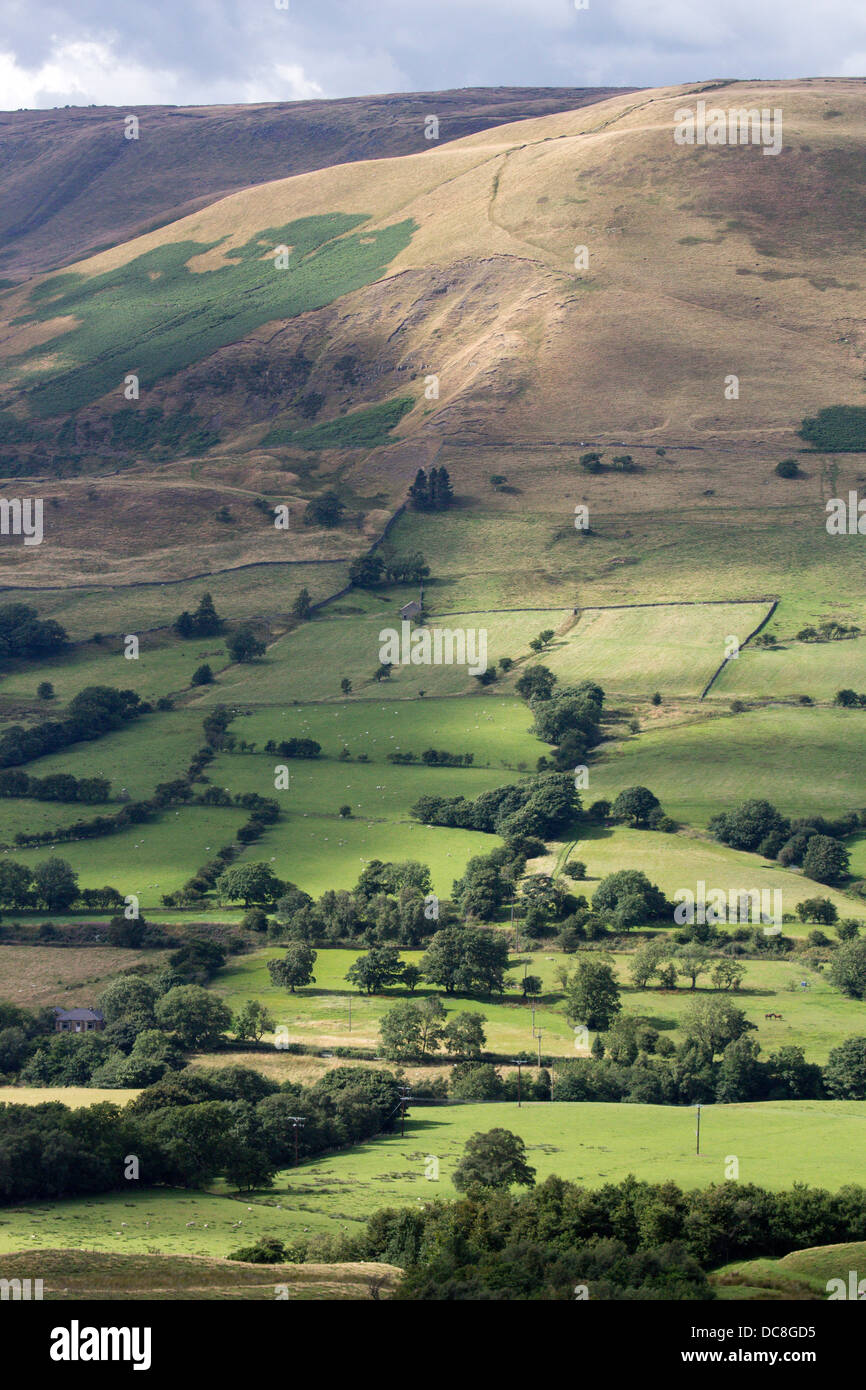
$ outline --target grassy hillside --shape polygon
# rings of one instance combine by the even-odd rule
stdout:
[[[847,1295],[849,1288],[849,1272],[863,1267],[866,1256],[866,1245],[862,1242],[851,1242],[846,1244],[816,1247],[793,1252],[779,1259],[760,1259],[731,1264],[715,1272],[712,1281],[717,1297],[727,1300],[750,1298],[768,1301],[826,1299],[828,1295],[828,1282],[832,1279],[842,1279]]]
[[[282,107],[251,110],[240,133],[231,112],[150,113],[140,149],[108,150],[106,112],[59,118],[78,132],[83,178],[97,147],[107,152],[68,264],[0,294],[0,466],[7,490],[45,499],[44,543],[0,537],[3,602],[26,601],[67,628],[72,644],[52,660],[0,660],[0,727],[61,717],[84,686],[123,686],[164,705],[120,730],[25,764],[28,774],[105,775],[113,786],[108,812],[186,774],[217,704],[231,715],[229,738],[191,785],[278,799],[281,815],[249,845],[234,841],[251,808],[173,803],[120,833],[18,850],[17,832],[62,832],[83,808],[28,799],[0,799],[0,852],[31,867],[58,853],[88,889],[112,884],[176,934],[209,933],[242,917],[214,897],[164,912],[162,902],[227,844],[313,895],[352,887],[370,860],[421,860],[441,897],[498,835],[421,825],[410,813],[420,795],[472,796],[520,779],[551,754],[516,683],[540,662],[565,686],[594,680],[606,691],[600,743],[589,755],[584,805],[646,785],[679,825],[671,834],[582,819],[533,852],[527,872],[559,874],[581,859],[587,878],[567,887],[591,900],[606,875],[640,869],[670,897],[681,889],[780,890],[786,915],[806,897],[828,896],[843,919],[865,915],[850,881],[827,888],[776,861],[726,848],[706,834],[711,816],[760,796],[791,818],[846,813],[863,806],[865,710],[834,705],[839,688],[862,689],[866,615],[861,536],[829,536],[824,503],[862,486],[864,171],[866,88],[859,78],[714,84],[713,104],[782,108],[784,147],[772,160],[753,147],[684,148],[673,141],[674,112],[697,101],[702,84],[616,95],[576,110],[577,97],[454,99],[449,141],[427,142],[412,127],[426,98],[380,99],[289,112],[305,136],[278,178],[269,145],[287,128]],[[413,1105],[404,1134],[370,1140],[281,1173],[268,1193],[148,1191],[44,1203],[0,1212],[0,1250],[89,1253],[50,1294],[121,1285],[146,1297],[270,1297],[279,1273],[210,1265],[257,1235],[353,1229],[380,1205],[453,1197],[452,1169],[469,1135],[500,1124],[523,1135],[540,1179],[552,1173],[593,1186],[634,1174],[694,1186],[733,1179],[780,1187],[857,1183],[866,1101],[707,1105],[698,1156],[691,1108],[632,1105]],[[309,1055],[228,1040],[216,1060],[254,1067],[279,1080],[314,1080],[348,1046],[376,1055],[381,1019],[408,987],[362,997],[344,979],[359,950],[319,947],[314,981],[293,995],[273,984],[267,966],[282,951],[254,932],[208,983],[235,1010],[256,999]],[[788,957],[747,960],[735,1001],[755,1027],[762,1058],[791,1045],[819,1064],[845,1039],[863,1035],[863,1003],[828,984],[829,947],[803,951],[812,924],[791,923]],[[489,1050],[510,1062],[539,1048],[560,1063],[586,1053],[567,1018],[562,973],[585,956],[513,935],[508,903],[487,926],[510,934],[512,988],[500,998],[445,997],[447,1013],[482,1012]],[[121,973],[163,967],[167,953],[39,945],[34,925],[50,913],[5,911],[0,931],[33,932],[34,946],[0,944],[0,1000],[32,1006],[88,1002]],[[465,662],[381,667],[384,643],[419,584],[348,588],[351,563],[372,548],[423,571],[427,628],[484,634],[478,667],[507,664],[483,687]],[[718,990],[633,988],[630,967],[651,926],[592,946],[618,978],[624,1007],[680,1044],[689,1008]],[[81,204],[72,175],[45,204],[26,201],[0,158],[12,266],[23,267]],[[814,1296],[831,1256],[778,1272],[777,1263],[719,1272],[722,1296]],[[291,1297],[369,1297],[372,1273],[313,1269],[286,1275]],[[146,149],[145,135],[172,159],[147,197],[130,177],[128,214],[116,199],[118,172]],[[209,590],[228,627],[218,638],[179,640],[171,623]],[[455,498],[436,512],[403,505],[417,468],[447,467]],[[15,112],[0,127],[35,150],[34,189],[68,157],[49,158],[41,123]],[[176,163],[222,121],[227,143],[222,186],[208,157],[182,186]],[[255,660],[231,662],[227,647],[241,621],[252,621],[266,648]],[[797,632],[828,620],[861,630],[848,641],[802,642]],[[4,1098],[33,1101],[133,1094],[9,1088]],[[296,737],[318,741],[321,757],[291,760],[263,747]],[[334,492],[343,506],[337,525],[307,524],[308,505]],[[357,139],[370,112],[401,114],[395,130]],[[852,874],[866,878],[866,834],[850,837]],[[263,150],[238,188],[243,152],[263,127]],[[428,749],[471,758],[471,765],[426,767]],[[519,993],[524,970],[542,979],[534,1012]],[[449,1069],[437,1061],[406,1071],[410,1086]],[[292,611],[304,587],[315,606],[303,619]],[[202,661],[212,666],[213,684],[189,684]],[[139,377],[140,399],[123,396],[127,373]],[[129,634],[140,636],[139,660],[122,655]],[[286,760],[289,788],[273,781]]]
[[[858,387],[855,361],[847,344],[823,339],[819,326],[850,310],[862,224],[857,178],[864,109],[860,82],[842,80],[731,84],[716,88],[712,100],[719,105],[782,107],[786,142],[782,158],[767,160],[753,147],[702,149],[673,143],[673,114],[690,94],[689,86],[611,98],[589,108],[508,125],[402,158],[377,162],[375,207],[370,207],[371,178],[368,164],[345,164],[250,189],[83,264],[91,278],[162,248],[231,239],[195,269],[215,266],[258,234],[301,217],[373,215],[372,232],[394,223],[396,209],[419,228],[394,268],[427,268],[481,256],[528,258],[551,277],[542,311],[552,331],[529,365],[535,389],[519,393],[509,420],[545,439],[566,416],[565,378],[580,388],[579,430],[610,434],[604,385],[613,377],[631,386],[618,401],[618,429],[633,434],[654,431],[742,436],[744,430],[789,428]],[[818,233],[812,221],[796,215],[806,189],[821,196],[821,274],[810,260]],[[731,410],[723,395],[723,377],[733,360],[750,388]],[[788,323],[771,350],[753,334],[756,315],[767,326]],[[591,251],[587,273],[575,275],[574,246],[579,230]],[[468,361],[448,388],[449,400],[472,379]],[[492,345],[485,345],[473,366],[490,371]],[[497,265],[487,273],[488,292],[496,292]],[[798,398],[803,379],[811,381],[810,400]],[[489,421],[499,402],[496,391],[485,412]],[[824,120],[830,98],[839,116]],[[532,339],[528,321],[514,327]],[[784,272],[772,264],[784,256]]]
[[[862,337],[856,305],[862,232],[860,162],[866,109],[859,80],[721,84],[711,99],[723,106],[779,106],[784,116],[783,154],[768,160],[754,147],[689,148],[673,142],[673,114],[702,89],[690,86],[615,96],[591,107],[505,125],[402,157],[346,163],[249,188],[3,297],[0,403],[27,417],[75,407],[75,421],[3,421],[17,472],[71,472],[170,463],[163,480],[176,484],[188,468],[179,454],[213,457],[253,494],[273,492],[281,468],[303,500],[332,484],[359,505],[365,533],[346,536],[351,554],[401,498],[415,468],[443,444],[473,531],[436,550],[440,565],[478,574],[473,593],[455,573],[450,606],[473,608],[562,601],[564,587],[576,603],[690,597],[756,598],[780,592],[805,554],[807,571],[792,582],[822,603],[835,593],[863,600],[854,546],[823,531],[823,501],[858,475],[860,455],[808,451],[799,481],[775,477],[776,461],[808,445],[796,433],[805,416],[862,399]],[[366,455],[345,451],[347,420],[360,410],[391,407],[410,394],[416,403],[383,445],[367,439]],[[264,537],[241,508],[231,555],[221,528],[186,548],[190,569],[214,546],[229,564],[263,557]],[[283,273],[261,257],[279,241],[318,226],[332,236]],[[576,462],[591,441],[605,449],[605,470],[585,475]],[[49,559],[47,544],[15,565],[31,583]],[[139,403],[123,401],[123,374],[136,369],[145,389]],[[182,493],[160,547],[190,514],[194,498]],[[576,503],[589,506],[592,535],[577,537],[572,524]],[[511,469],[512,491],[491,496],[488,478]],[[734,371],[742,384],[738,400],[725,400],[725,377]],[[612,462],[631,451],[639,471],[622,475]],[[324,444],[312,473],[305,430]],[[575,269],[575,245],[588,247],[589,265]],[[138,363],[127,360],[130,334],[138,339]],[[829,582],[834,563],[850,577]]]
[[[425,149],[425,116],[434,111],[439,117],[439,141],[446,142],[506,121],[577,107],[605,98],[611,88],[506,88],[502,87],[326,100],[203,107],[80,107],[0,113],[0,130],[7,160],[0,168],[2,251],[0,270],[15,279],[79,257],[170,221],[233,190],[337,163],[408,153]],[[134,110],[140,122],[139,142],[124,139],[125,118]]]

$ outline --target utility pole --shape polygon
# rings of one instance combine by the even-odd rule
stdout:
[[[541,1041],[543,1030],[539,1029],[537,1033],[538,1051],[538,1065],[541,1069]]]
[[[401,1124],[401,1138],[405,1133],[405,1113],[406,1103],[410,1097],[410,1093],[408,1087],[402,1087],[400,1094]]]
[[[531,1005],[531,1013],[532,1019],[531,1034],[533,1038],[536,1036],[535,1029],[535,1004],[534,1001]]]
[[[521,1069],[524,1064],[521,1059],[516,1059],[516,1063],[518,1075],[518,1096],[517,1103],[519,1109],[521,1106]]]
[[[348,997],[348,1030],[351,1034],[352,1028],[352,997],[350,994]]]
[[[295,1162],[296,1167],[299,1163],[299,1147],[298,1134],[299,1128],[305,1124],[305,1117],[295,1116],[290,1116],[289,1119],[292,1123],[294,1132]]]
[[[701,1110],[701,1105],[698,1103],[697,1108],[696,1146],[696,1154],[700,1156],[700,1132]]]

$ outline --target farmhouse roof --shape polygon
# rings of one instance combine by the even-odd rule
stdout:
[[[105,1020],[101,1011],[85,1008],[75,1008],[70,1010],[66,1010],[59,1008],[55,1008],[54,1012],[57,1018],[62,1021],[78,1021],[101,1022]]]

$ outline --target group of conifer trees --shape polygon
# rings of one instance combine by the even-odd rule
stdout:
[[[409,490],[409,497],[415,509],[431,511],[447,509],[451,505],[454,495],[447,469],[443,466],[438,468],[433,466],[427,474],[423,468],[419,468],[414,481]]]

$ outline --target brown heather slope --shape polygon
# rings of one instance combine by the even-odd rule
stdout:
[[[429,93],[396,94],[338,100],[207,107],[77,107],[39,111],[0,112],[0,276],[16,281],[59,266],[178,218],[236,189],[339,163],[399,155],[425,149],[424,122],[428,114],[438,115],[440,142],[453,140],[507,121],[581,107],[609,96],[611,88],[483,88]],[[124,139],[124,117],[139,116],[140,141]]]
[[[586,556],[600,596],[632,592],[634,579],[613,580],[621,566],[658,555],[650,598],[670,592],[665,569],[690,546],[684,588],[691,586],[699,534],[718,529],[718,552],[731,554],[728,596],[779,592],[778,573],[796,558],[779,547],[779,522],[812,532],[828,490],[857,485],[862,456],[806,460],[807,481],[794,487],[772,477],[773,464],[802,445],[794,433],[804,417],[827,405],[863,403],[866,318],[863,272],[866,141],[866,83],[852,78],[674,88],[615,97],[591,108],[512,124],[402,158],[345,164],[245,190],[166,227],[81,263],[84,275],[97,275],[175,241],[222,242],[194,263],[207,295],[207,273],[258,231],[313,214],[363,213],[365,233],[411,219],[414,234],[378,280],[315,310],[270,323],[152,386],[146,397],[169,415],[191,411],[221,434],[221,444],[199,459],[141,464],[100,488],[101,507],[134,501],[154,517],[134,546],[121,524],[104,523],[97,556],[85,564],[87,512],[70,505],[62,545],[15,549],[17,582],[79,582],[89,574],[128,581],[147,559],[153,578],[275,558],[281,551],[252,505],[239,505],[230,536],[194,492],[231,488],[296,504],[329,486],[343,494],[356,525],[326,534],[297,529],[295,558],[355,553],[367,545],[419,466],[439,457],[459,480],[462,512],[478,503],[491,516],[484,547],[472,542],[472,521],[454,513],[436,553],[438,567],[499,569],[510,515],[554,585],[563,573],[556,553],[539,552],[533,519],[549,513],[554,547],[573,529],[568,514],[579,499],[610,519],[606,535]],[[287,372],[300,353],[313,364],[304,388],[324,398],[316,423],[401,395],[416,400],[386,445],[373,449],[315,451],[263,442],[273,427],[303,428],[296,393],[257,394],[244,370],[256,362]],[[783,152],[773,158],[752,147],[698,148],[674,144],[674,112],[700,98],[719,106],[782,108]],[[589,477],[576,469],[583,442],[633,448],[646,473]],[[27,296],[7,294],[0,319],[0,359],[11,366],[34,326],[13,323]],[[491,494],[486,478],[500,470],[521,483],[520,494]],[[773,575],[761,575],[762,537],[769,526],[776,538]],[[745,520],[749,545],[734,556],[724,537]],[[739,376],[740,399],[724,400],[725,377]],[[661,446],[677,451],[675,472],[654,457]],[[41,323],[47,352],[62,350],[62,339]],[[589,269],[575,271],[574,247],[588,247]],[[439,399],[424,399],[425,377],[438,376]],[[105,399],[80,412],[85,419],[117,406]],[[356,364],[350,379],[339,368],[346,356]],[[174,509],[159,502],[175,487]],[[743,589],[742,562],[754,569]]]

